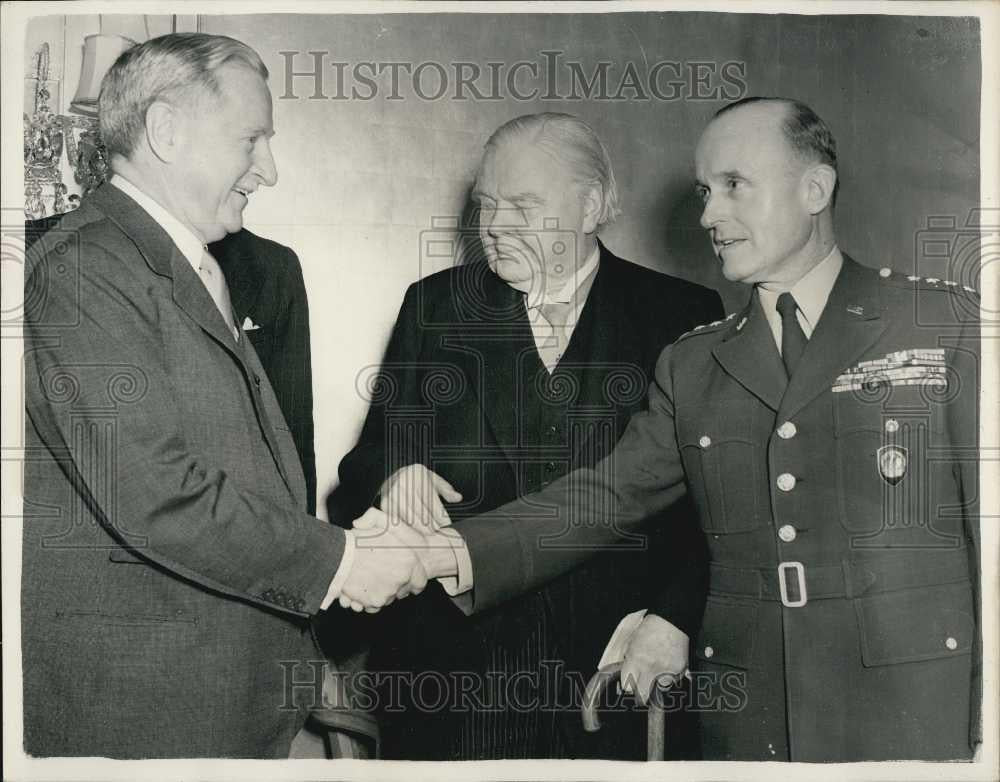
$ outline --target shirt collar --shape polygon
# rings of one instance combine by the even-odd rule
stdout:
[[[579,290],[583,287],[585,282],[593,275],[599,265],[600,253],[599,247],[595,246],[588,258],[565,282],[558,290],[548,291],[541,297],[533,296],[527,298],[526,305],[529,310],[535,309],[549,303],[571,303]]]
[[[115,173],[109,182],[134,200],[167,234],[196,272],[200,269],[203,254],[208,250],[196,235],[154,199],[120,174]]]
[[[834,246],[828,255],[804,276],[791,289],[785,289],[760,283],[757,288],[761,302],[767,312],[775,311],[778,296],[786,290],[791,293],[803,318],[811,328],[815,327],[823,311],[843,264],[843,257],[838,247]]]

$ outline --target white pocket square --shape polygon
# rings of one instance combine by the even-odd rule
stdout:
[[[250,331],[257,330],[261,327],[254,323],[251,318],[247,316],[244,321],[242,325],[242,331]]]

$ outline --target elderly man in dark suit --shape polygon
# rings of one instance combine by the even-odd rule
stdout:
[[[176,33],[151,40],[126,52],[113,64],[102,85],[100,118],[114,176],[36,243],[28,257],[25,374],[27,419],[22,601],[25,749],[35,755],[101,755],[121,758],[207,756],[282,757],[313,703],[290,687],[296,663],[318,658],[306,618],[334,602],[370,610],[422,587],[436,560],[403,547],[415,539],[403,529],[379,530],[376,542],[321,522],[307,513],[305,481],[290,433],[257,355],[238,327],[221,270],[204,245],[240,229],[247,200],[258,187],[274,185],[277,175],[268,144],[273,131],[266,69],[255,52],[233,38]],[[366,517],[377,528],[385,517],[373,510]]]
[[[863,267],[840,252],[834,238],[832,210],[837,186],[836,148],[830,130],[807,105],[784,99],[747,99],[720,111],[707,127],[696,150],[698,189],[704,201],[703,221],[727,278],[755,286],[745,309],[693,331],[661,353],[645,411],[636,415],[609,458],[529,497],[456,525],[470,553],[472,608],[485,613],[574,567],[595,547],[616,547],[620,533],[690,490],[710,546],[710,586],[703,624],[694,646],[705,759],[827,761],[968,759],[981,739],[979,708],[981,681],[977,432],[979,296],[966,283]],[[646,698],[657,675],[668,668],[670,626],[655,603],[628,643],[623,670]],[[562,548],[543,545],[557,534]]]
[[[592,129],[576,116],[547,113],[518,117],[498,129],[488,141],[473,195],[480,207],[480,237],[487,257],[427,277],[408,289],[390,341],[359,442],[340,464],[342,488],[353,496],[355,512],[379,498],[384,510],[429,529],[497,508],[607,454],[642,401],[659,350],[698,322],[722,316],[721,303],[715,291],[624,261],[596,238],[618,213],[618,191],[607,150]],[[584,736],[579,715],[580,693],[621,613],[645,604],[649,541],[642,535],[623,536],[624,549],[488,615],[469,617],[436,585],[418,600],[401,602],[378,618],[386,633],[373,646],[372,669],[410,674],[399,686],[405,709],[385,708],[384,755],[413,759],[470,759],[580,756],[641,758],[642,724],[621,716],[608,721],[606,735]],[[672,629],[670,651],[672,671],[685,671],[688,636],[698,631],[707,575],[704,543],[688,506],[674,513],[690,540],[670,562],[675,577],[668,587],[657,581]],[[456,704],[430,713],[418,676],[440,675]],[[673,749],[675,756],[691,754],[691,726]]]

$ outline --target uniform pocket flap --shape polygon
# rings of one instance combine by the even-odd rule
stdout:
[[[719,597],[710,595],[707,600],[702,626],[695,648],[695,656],[701,660],[712,663],[746,669],[750,667],[756,635],[758,603],[754,601]]]
[[[855,599],[864,666],[874,666],[933,659],[969,653],[973,642],[975,625],[971,582],[963,582],[896,591]]]

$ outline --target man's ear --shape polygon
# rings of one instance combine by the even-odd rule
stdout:
[[[183,118],[176,107],[162,101],[154,101],[147,110],[145,118],[145,131],[146,139],[153,154],[162,161],[168,163],[172,162],[177,158],[184,131],[183,124]]]
[[[832,205],[832,200],[837,180],[837,173],[832,167],[826,164],[815,164],[806,170],[804,178],[808,211],[814,215],[821,213]]]
[[[602,209],[602,193],[600,185],[595,184],[585,186],[582,191],[583,218],[582,229],[584,234],[591,234],[596,232]]]

